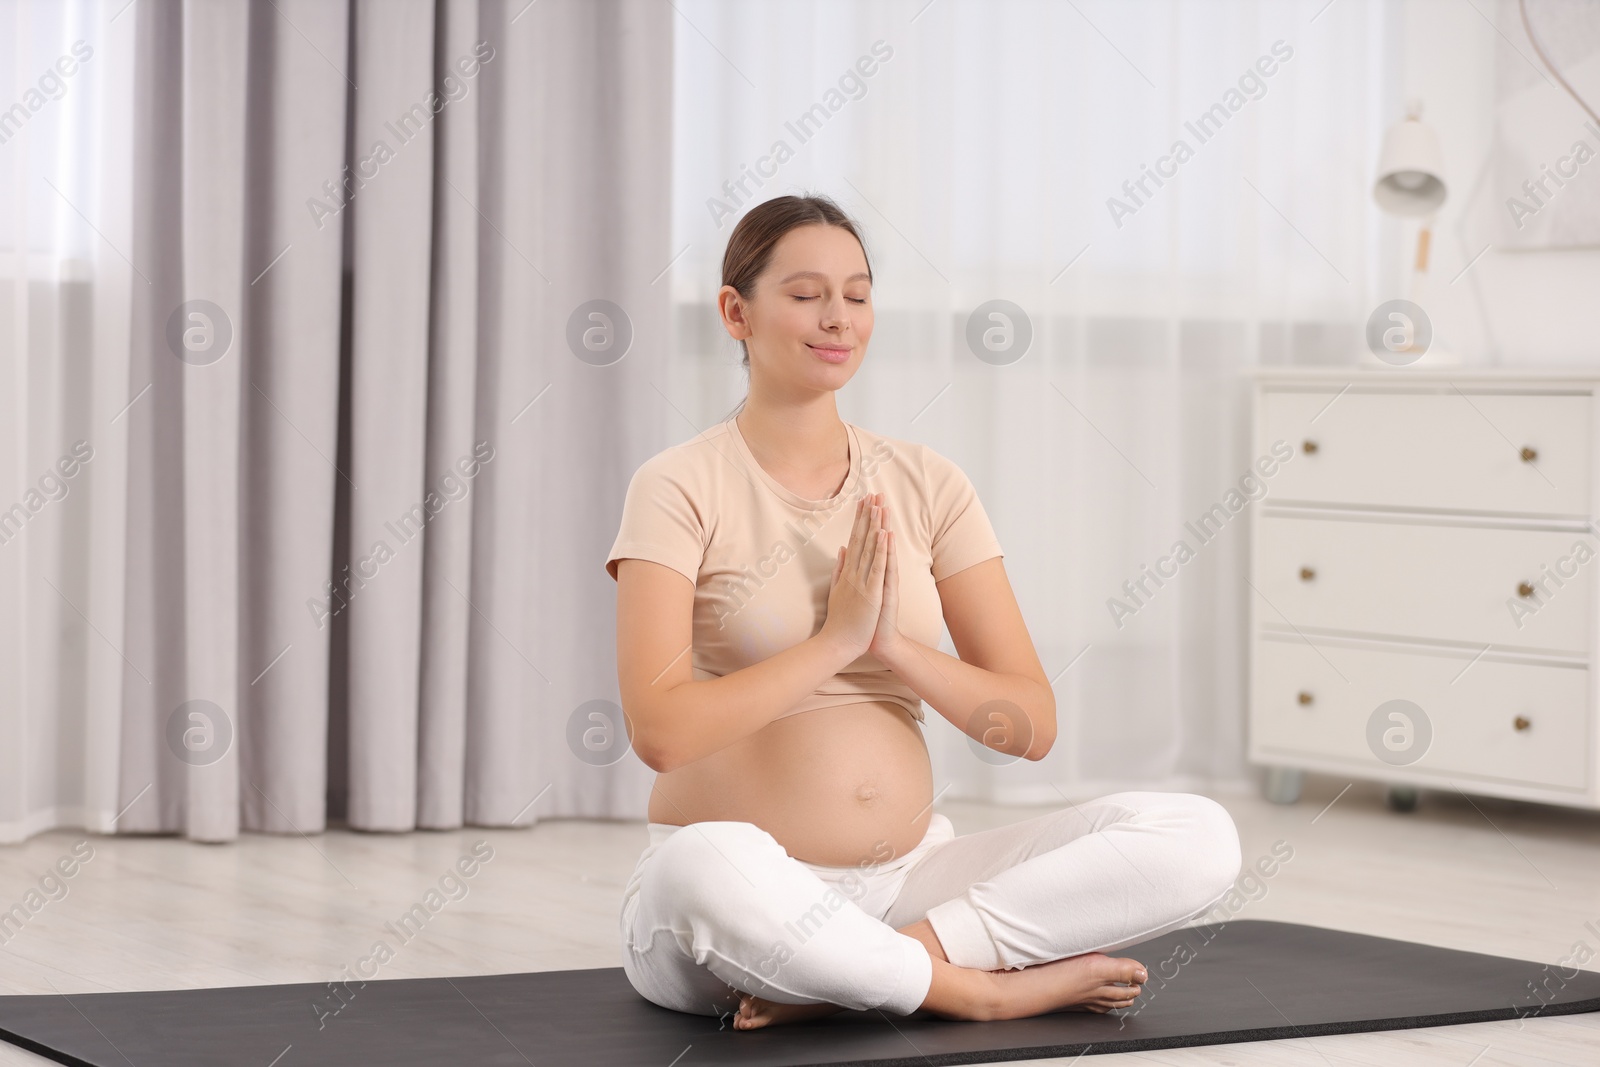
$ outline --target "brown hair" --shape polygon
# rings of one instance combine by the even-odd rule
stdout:
[[[868,260],[867,275],[872,281],[872,268],[858,225],[830,198],[824,195],[791,196],[785,195],[763,202],[750,210],[738,222],[729,238],[722,265],[722,285],[731,286],[747,301],[753,299],[757,279],[767,269],[777,242],[790,231],[802,225],[819,224],[838,226],[856,238]],[[750,366],[749,350],[744,341],[739,341],[743,356],[741,363],[748,373]],[[736,416],[748,399],[748,394],[728,417]]]

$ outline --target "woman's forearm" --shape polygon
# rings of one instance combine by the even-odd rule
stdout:
[[[798,644],[724,676],[680,683],[666,692],[652,705],[652,727],[644,738],[635,737],[635,745],[645,763],[661,773],[699,760],[752,734],[800,703],[826,681],[859,657],[828,633],[820,632]]]
[[[969,736],[993,750],[1034,760],[1048,753],[1057,734],[1054,691],[1028,676],[991,672],[902,635],[893,648],[874,655],[925,702]]]

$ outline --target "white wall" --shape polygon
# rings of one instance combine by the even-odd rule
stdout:
[[[1516,366],[1592,364],[1600,361],[1596,306],[1600,301],[1600,248],[1540,251],[1489,250],[1460,280],[1452,281],[1493,236],[1490,214],[1506,210],[1488,178],[1469,204],[1468,197],[1493,144],[1497,48],[1513,63],[1521,63],[1508,40],[1538,62],[1522,31],[1514,0],[1447,0],[1403,0],[1401,99],[1421,98],[1425,120],[1438,133],[1444,153],[1449,196],[1436,224],[1429,276],[1417,298],[1433,319],[1436,339],[1461,353],[1465,363]],[[1600,88],[1589,64],[1582,79],[1574,76],[1552,44],[1549,31],[1540,37],[1591,106],[1600,109]],[[1398,247],[1400,278],[1406,277],[1415,247],[1416,224],[1392,223],[1403,235]],[[1555,105],[1569,110],[1575,130],[1586,118],[1578,104],[1562,93]],[[1574,182],[1600,187],[1600,162],[1583,168]],[[1529,3],[1536,30],[1544,27],[1541,5]],[[1487,20],[1499,18],[1500,34]],[[1584,190],[1589,196],[1600,196],[1600,188]]]

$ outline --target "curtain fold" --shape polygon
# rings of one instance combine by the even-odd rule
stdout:
[[[432,257],[433,283],[427,418],[427,471],[449,471],[460,458],[474,455],[478,366],[479,217],[457,190],[479,188],[478,131],[481,127],[480,92],[471,92],[451,102],[435,133],[435,178],[431,189],[435,232]],[[419,763],[417,825],[432,828],[460,826],[465,817],[468,658],[473,617],[465,596],[472,588],[472,511],[446,510],[433,521],[423,545],[422,645],[427,651],[420,674],[418,745],[429,757]],[[460,3],[437,22],[434,60],[436,70],[448,67],[462,57],[477,58],[473,48],[486,39],[478,7]]]
[[[248,119],[243,313],[238,335],[248,379],[242,389],[244,461],[238,476],[242,493],[241,651],[233,687],[240,711],[236,735],[240,756],[238,805],[242,828],[288,832],[318,829],[324,822],[333,647],[325,587],[343,559],[335,552],[335,500],[343,479],[336,469],[344,338],[345,213],[330,214],[346,159],[350,13],[343,4],[278,1],[250,6]]]
[[[568,317],[587,299],[615,300],[639,332],[666,337],[669,233],[672,7],[647,0],[351,0],[238,0],[132,5],[69,0],[52,22],[13,10],[20,60],[50,62],[80,36],[95,50],[64,94],[5,146],[4,327],[2,509],[82,437],[96,450],[59,499],[48,501],[0,546],[0,590],[18,609],[0,627],[0,843],[68,826],[227,841],[242,831],[317,833],[333,819],[373,831],[530,823],[553,814],[637,817],[650,776],[635,760],[597,769],[568,750],[567,721],[584,702],[616,695],[608,581],[598,563],[611,508],[596,504],[590,469],[621,453],[611,392],[621,370],[586,363],[567,343]]]
[[[355,7],[355,85],[353,147],[358,172],[376,172],[352,197],[351,401],[350,508],[350,553],[359,572],[374,571],[355,596],[348,615],[348,818],[352,825],[386,831],[415,827],[419,666],[427,654],[421,643],[423,519],[413,513],[425,481],[426,431],[435,117],[423,98],[435,77],[432,0],[364,0]]]
[[[181,619],[174,619],[184,644],[179,707],[189,693],[225,708],[240,708],[242,581],[241,484],[249,456],[241,447],[245,352],[241,345],[236,359],[221,358],[204,366],[205,373],[182,375],[181,465],[170,473],[182,481],[181,529],[172,529],[182,550]],[[192,5],[184,12],[182,50],[181,168],[176,176],[180,193],[181,274],[177,296],[205,293],[221,307],[242,308],[245,288],[245,143],[247,130],[248,6],[245,0]],[[221,759],[208,772],[184,775],[188,833],[198,839],[225,840],[238,834],[238,762]],[[180,318],[180,346],[189,351],[189,333],[199,331],[194,350],[208,360],[224,342],[219,322],[205,322],[205,312],[186,311]],[[186,729],[221,730],[221,724],[190,719]]]

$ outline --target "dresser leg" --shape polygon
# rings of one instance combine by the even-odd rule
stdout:
[[[1304,773],[1297,769],[1278,767],[1269,767],[1267,773],[1263,794],[1268,801],[1277,804],[1289,805],[1297,802],[1301,795]]]
[[[1386,805],[1392,810],[1398,812],[1410,812],[1416,809],[1418,801],[1418,791],[1415,787],[1399,785],[1390,785],[1386,787],[1385,799]]]

